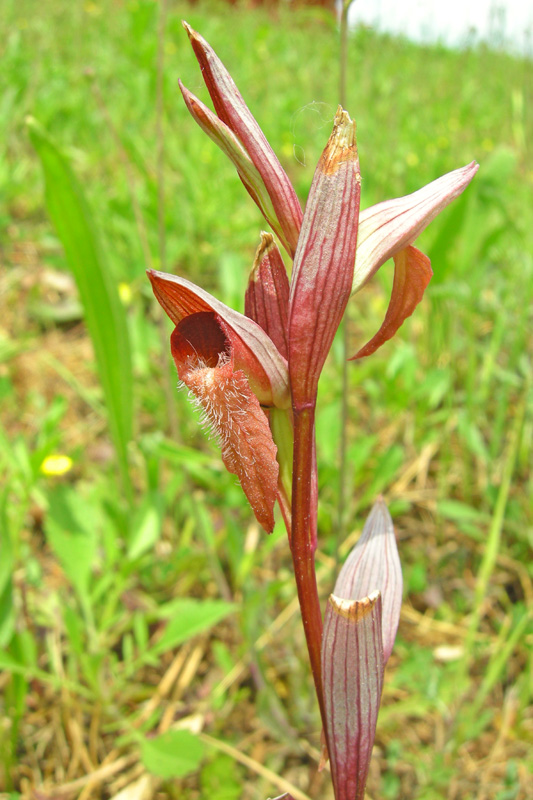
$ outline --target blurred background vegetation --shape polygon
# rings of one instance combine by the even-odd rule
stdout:
[[[0,75],[0,679],[0,797],[258,800],[290,790],[296,799],[332,797],[327,774],[318,775],[319,725],[282,523],[269,538],[260,531],[242,495],[176,384],[167,344],[170,328],[157,309],[143,271],[152,265],[191,278],[239,310],[263,221],[227,161],[186,115],[177,78],[206,101],[206,92],[180,21],[183,16],[209,40],[227,65],[305,202],[316,162],[329,134],[338,96],[338,30],[331,9],[169,3],[164,21],[154,0],[91,0],[84,2],[2,0]],[[345,558],[377,493],[383,492],[394,515],[404,569],[405,599],[397,645],[389,663],[367,795],[374,800],[526,800],[532,798],[533,706],[532,436],[533,194],[533,64],[483,47],[455,52],[357,29],[349,40],[348,111],[357,119],[364,206],[409,192],[474,158],[482,165],[473,185],[417,242],[432,258],[435,275],[422,305],[393,341],[372,358],[350,366],[347,541],[338,541],[341,340],[337,341],[322,384],[318,425],[320,505],[319,580],[324,598],[334,583],[337,547]],[[354,351],[381,325],[393,274],[388,265],[349,306],[349,331]],[[39,121],[26,130],[27,114]]]

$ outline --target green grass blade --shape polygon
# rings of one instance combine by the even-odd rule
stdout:
[[[474,719],[481,711],[484,703],[488,695],[502,676],[506,668],[511,662],[512,655],[516,647],[523,637],[531,620],[533,612],[525,610],[506,641],[496,650],[486,668],[484,676],[471,707],[471,714]]]
[[[130,346],[125,313],[109,271],[104,252],[100,244],[91,212],[81,187],[66,158],[58,149],[45,131],[34,119],[30,118],[27,122],[32,143],[40,159],[45,179],[45,196],[48,212],[64,249],[67,262],[75,278],[84,310],[84,317],[93,345],[108,412],[110,431],[115,446],[126,493],[131,497],[131,485],[128,468],[127,448],[132,436],[132,422],[133,418],[132,397],[133,379]]]
[[[497,559],[501,544],[502,532],[512,479],[521,440],[521,433],[525,415],[527,399],[529,394],[529,384],[527,384],[522,398],[517,408],[513,426],[510,433],[510,437],[504,464],[502,479],[500,486],[476,583],[473,612],[471,616],[465,643],[465,652],[463,668],[467,670],[473,658],[474,637],[479,627],[483,611],[483,605],[488,589],[489,584]]]

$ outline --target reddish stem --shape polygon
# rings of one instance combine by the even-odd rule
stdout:
[[[281,480],[278,483],[278,491],[276,495],[288,536],[289,546],[291,542],[292,530],[291,507],[291,504]]]
[[[324,729],[326,731],[321,669],[322,618],[317,588],[314,555],[316,547],[316,506],[316,492],[312,492],[312,486],[314,463],[314,425],[315,409],[314,405],[294,411],[294,447],[293,470],[292,511],[292,532],[291,547],[300,607],[309,656]]]

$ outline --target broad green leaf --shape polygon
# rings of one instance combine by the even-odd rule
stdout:
[[[235,605],[224,601],[211,600],[199,601],[185,598],[173,604],[173,614],[162,637],[152,652],[160,653],[173,648],[190,638],[208,629],[230,613],[236,610]]]
[[[99,521],[96,509],[68,487],[59,487],[49,494],[49,507],[45,522],[46,538],[67,576],[81,597],[87,598],[90,578],[97,549],[97,538],[96,531]]]
[[[0,650],[0,670],[4,671],[9,672],[15,669],[20,666],[19,661],[15,658],[9,653],[3,650]]]
[[[65,573],[81,596],[86,597],[88,592],[89,579],[91,574],[93,559],[96,551],[95,540],[82,530],[65,531],[51,521],[47,526],[47,538]]]
[[[83,191],[66,158],[58,149],[45,131],[34,119],[30,118],[28,124],[31,141],[40,159],[45,179],[45,198],[50,217],[63,246],[67,262],[75,278],[83,308],[86,324],[91,337],[107,406],[110,429],[117,453],[126,491],[131,495],[131,487],[128,469],[127,447],[132,437],[132,393],[133,383],[130,347],[125,312],[120,302],[117,287],[113,282],[93,218]]]
[[[172,778],[181,777],[197,770],[203,757],[204,751],[203,742],[191,732],[186,730],[170,731],[156,738],[143,740],[141,746],[141,760],[148,771],[162,778]]]
[[[127,553],[128,559],[135,560],[151,549],[159,538],[161,531],[161,520],[159,511],[152,501],[152,498],[147,497],[141,508],[137,512],[132,528],[132,532],[129,540]]]

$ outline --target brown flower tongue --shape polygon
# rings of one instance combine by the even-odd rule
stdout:
[[[279,468],[276,458],[276,449],[267,418],[250,386],[243,369],[234,370],[234,355],[232,346],[222,327],[221,319],[213,312],[207,311],[192,314],[180,321],[171,336],[171,350],[180,378],[190,391],[193,403],[199,407],[220,443],[223,461],[227,469],[237,476],[257,519],[268,533],[274,528],[274,504],[276,499]]]
[[[229,354],[230,350],[228,341],[218,321],[215,313],[210,311],[196,313],[184,318],[176,327],[171,340],[172,353],[177,367],[180,379],[186,382],[183,372],[187,372],[194,363],[195,367],[201,362],[203,366],[213,368],[218,366],[220,354]]]

